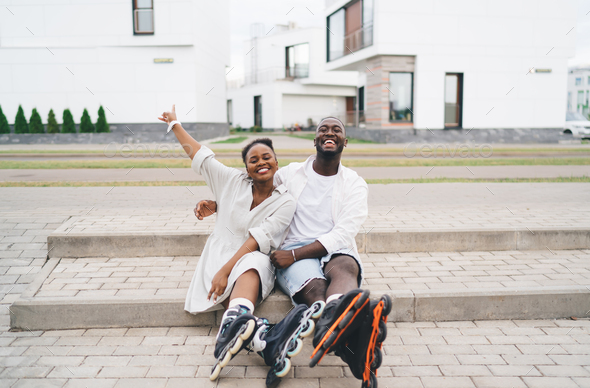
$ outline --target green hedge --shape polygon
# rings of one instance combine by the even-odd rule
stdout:
[[[29,126],[25,117],[24,112],[22,108],[23,107],[19,105],[19,106],[15,120],[14,131],[15,134],[22,134],[29,133]]]

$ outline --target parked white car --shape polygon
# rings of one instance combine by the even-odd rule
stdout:
[[[581,114],[577,112],[566,112],[566,119],[565,128],[563,132],[565,134],[571,134],[576,137],[590,138],[590,121],[585,117]]]

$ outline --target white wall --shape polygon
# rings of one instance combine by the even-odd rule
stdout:
[[[308,117],[319,118],[345,111],[345,96],[355,96],[356,92],[355,87],[348,86],[318,85],[308,85],[287,81],[278,81],[271,83],[250,85],[237,89],[228,89],[227,98],[232,100],[233,110],[233,126],[239,125],[243,128],[248,128],[254,125],[254,107],[253,98],[258,95],[262,95],[262,119],[264,128],[279,128],[291,126],[296,120],[300,123],[306,123]],[[332,104],[335,99],[338,105]],[[312,111],[314,116],[309,116]]]
[[[310,64],[309,71],[309,78],[298,79],[295,81],[307,84],[344,85],[355,85],[358,73],[349,71],[335,71],[327,72],[325,69],[326,55],[325,44],[325,29],[321,28],[307,28],[303,29],[292,29],[270,34],[256,39],[255,45],[250,41],[245,42],[244,47],[244,66],[246,76],[252,73],[252,57],[255,56],[257,60],[257,68],[259,72],[263,72],[268,69],[284,70],[286,66],[286,56],[285,51],[286,47],[305,43],[309,43],[309,60]],[[249,50],[255,47],[252,51]]]
[[[297,123],[301,126],[306,126],[310,117],[316,125],[321,118],[328,116],[334,116],[338,117],[346,113],[346,98],[341,96],[327,96],[283,95],[282,123],[286,127],[290,127]]]
[[[329,63],[325,68],[336,70],[355,68],[364,72],[365,59],[375,55],[416,55],[414,100],[415,112],[414,127],[422,129],[444,128],[444,76],[446,72],[464,72],[463,128],[562,127],[565,116],[567,76],[567,59],[574,55],[576,30],[570,31],[576,24],[576,1],[524,0],[478,1],[466,0],[418,0],[414,1],[388,0],[375,0],[374,45]],[[552,69],[550,74],[526,74],[531,67]],[[326,16],[343,5],[347,1],[337,1],[326,10]]]
[[[124,0],[112,0],[108,2],[78,0],[49,4],[43,1],[5,1],[9,11],[0,12],[0,104],[10,123],[14,121],[18,105],[22,105],[28,119],[32,108],[37,107],[45,123],[49,109],[53,108],[60,123],[64,108],[70,108],[77,123],[85,107],[95,122],[99,105],[104,105],[108,121],[115,123],[144,123],[157,122],[156,117],[175,102],[180,121],[190,122],[226,122],[225,66],[229,63],[229,40],[228,1],[207,2],[192,0],[180,1],[164,0],[156,1],[154,7],[155,35],[133,36],[132,2]],[[174,58],[173,64],[155,64],[153,58]]]

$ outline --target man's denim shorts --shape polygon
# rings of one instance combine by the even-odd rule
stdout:
[[[296,305],[293,296],[303,289],[312,279],[326,279],[323,270],[323,266],[329,261],[330,257],[326,257],[305,259],[294,263],[290,266],[284,269],[279,269],[275,271],[277,284],[284,293],[291,297],[293,304]],[[289,251],[295,249],[308,245],[316,240],[312,240],[286,245],[280,249]],[[362,267],[358,259],[355,259],[359,265],[359,288],[361,283],[362,273]]]

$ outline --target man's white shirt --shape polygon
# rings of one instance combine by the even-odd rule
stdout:
[[[323,176],[314,171],[312,162],[305,166],[308,181],[298,199],[295,214],[289,226],[288,234],[282,244],[284,246],[308,240],[314,240],[318,237],[328,233],[334,228],[334,222],[331,207],[334,184],[337,176]]]
[[[321,235],[310,236],[307,240],[312,239],[318,240],[328,252],[327,258],[336,253],[343,253],[355,256],[360,263],[360,259],[357,249],[355,238],[368,214],[368,187],[365,181],[354,171],[340,164],[332,185],[330,203],[329,207],[333,226],[329,229],[323,227]],[[296,221],[300,208],[299,200],[302,199],[307,202],[306,196],[314,191],[313,187],[307,192],[308,186],[312,186],[314,178],[309,172],[316,157],[312,155],[304,163],[292,163],[280,169],[274,176],[275,184],[284,184],[290,193],[298,202],[294,218],[289,228],[287,237],[281,246],[285,245],[290,236],[295,236],[299,233],[304,232],[298,224],[311,225],[306,228],[315,228],[312,224],[317,223],[317,218],[315,214],[304,213],[300,215],[300,219]],[[297,230],[291,231],[295,222]]]

